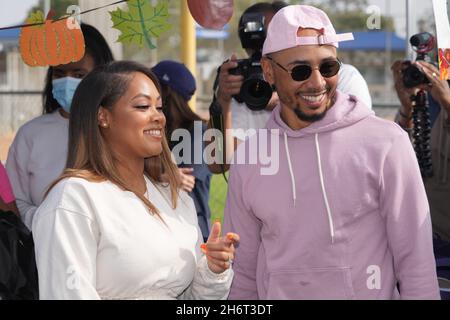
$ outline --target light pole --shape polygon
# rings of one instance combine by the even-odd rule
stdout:
[[[181,60],[196,78],[196,37],[195,22],[190,12],[188,7],[187,0],[183,0],[181,3],[181,17],[180,21],[181,49]],[[190,107],[195,111],[196,107],[196,95],[194,95],[189,103]]]

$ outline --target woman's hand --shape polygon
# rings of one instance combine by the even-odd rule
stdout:
[[[180,188],[185,191],[188,192],[192,192],[193,189],[195,185],[195,178],[192,174],[194,170],[193,168],[179,168],[180,177],[181,183]]]
[[[234,259],[235,247],[239,242],[239,236],[234,233],[229,233],[225,236],[220,236],[221,232],[221,222],[215,222],[212,227],[210,235],[206,244],[202,244],[201,248],[204,254],[206,254],[208,266],[211,271],[217,274],[219,274],[225,271],[230,268],[233,260]]]
[[[422,85],[421,88],[429,92],[432,96],[439,104],[445,110],[450,111],[450,90],[447,80],[440,80],[440,73],[438,69],[433,65],[429,63],[422,61],[418,61],[417,64],[421,66],[423,71],[430,82],[428,85]]]

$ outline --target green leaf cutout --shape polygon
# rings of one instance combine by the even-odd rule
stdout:
[[[158,1],[155,7],[150,4],[150,0],[130,0],[127,2],[128,6],[128,11],[125,11],[119,8],[117,10],[110,12],[111,18],[113,23],[113,27],[122,32],[117,41],[124,43],[135,43],[142,47],[146,43],[151,50],[157,47],[152,43],[151,38],[157,38],[172,27],[167,21],[169,17],[168,8],[168,1]]]

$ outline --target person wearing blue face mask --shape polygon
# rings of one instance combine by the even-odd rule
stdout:
[[[49,185],[63,172],[66,164],[68,149],[68,133],[71,102],[78,85],[85,76],[97,66],[105,64],[114,60],[112,53],[105,39],[96,28],[86,24],[81,24],[85,42],[85,56],[79,61],[48,68],[43,95],[44,114],[28,122],[19,129],[9,150],[6,167],[16,199],[17,206],[23,221],[30,229],[36,209],[41,203]]]
[[[52,94],[55,99],[59,104],[65,112],[70,113],[70,109],[75,90],[77,89],[78,85],[82,80],[78,78],[68,77],[63,78],[57,79],[52,80],[53,89]]]

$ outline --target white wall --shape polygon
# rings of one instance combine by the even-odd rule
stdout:
[[[111,20],[109,12],[116,10],[119,6],[123,7],[123,4],[115,5],[104,8],[88,13],[81,15],[82,22],[84,22],[94,26],[100,31],[107,41],[113,53],[116,60],[121,60],[123,57],[122,44],[116,41],[120,35],[120,31],[116,29],[112,28],[113,24]],[[79,0],[79,5],[82,11],[91,9],[112,3],[115,1],[107,0]]]

